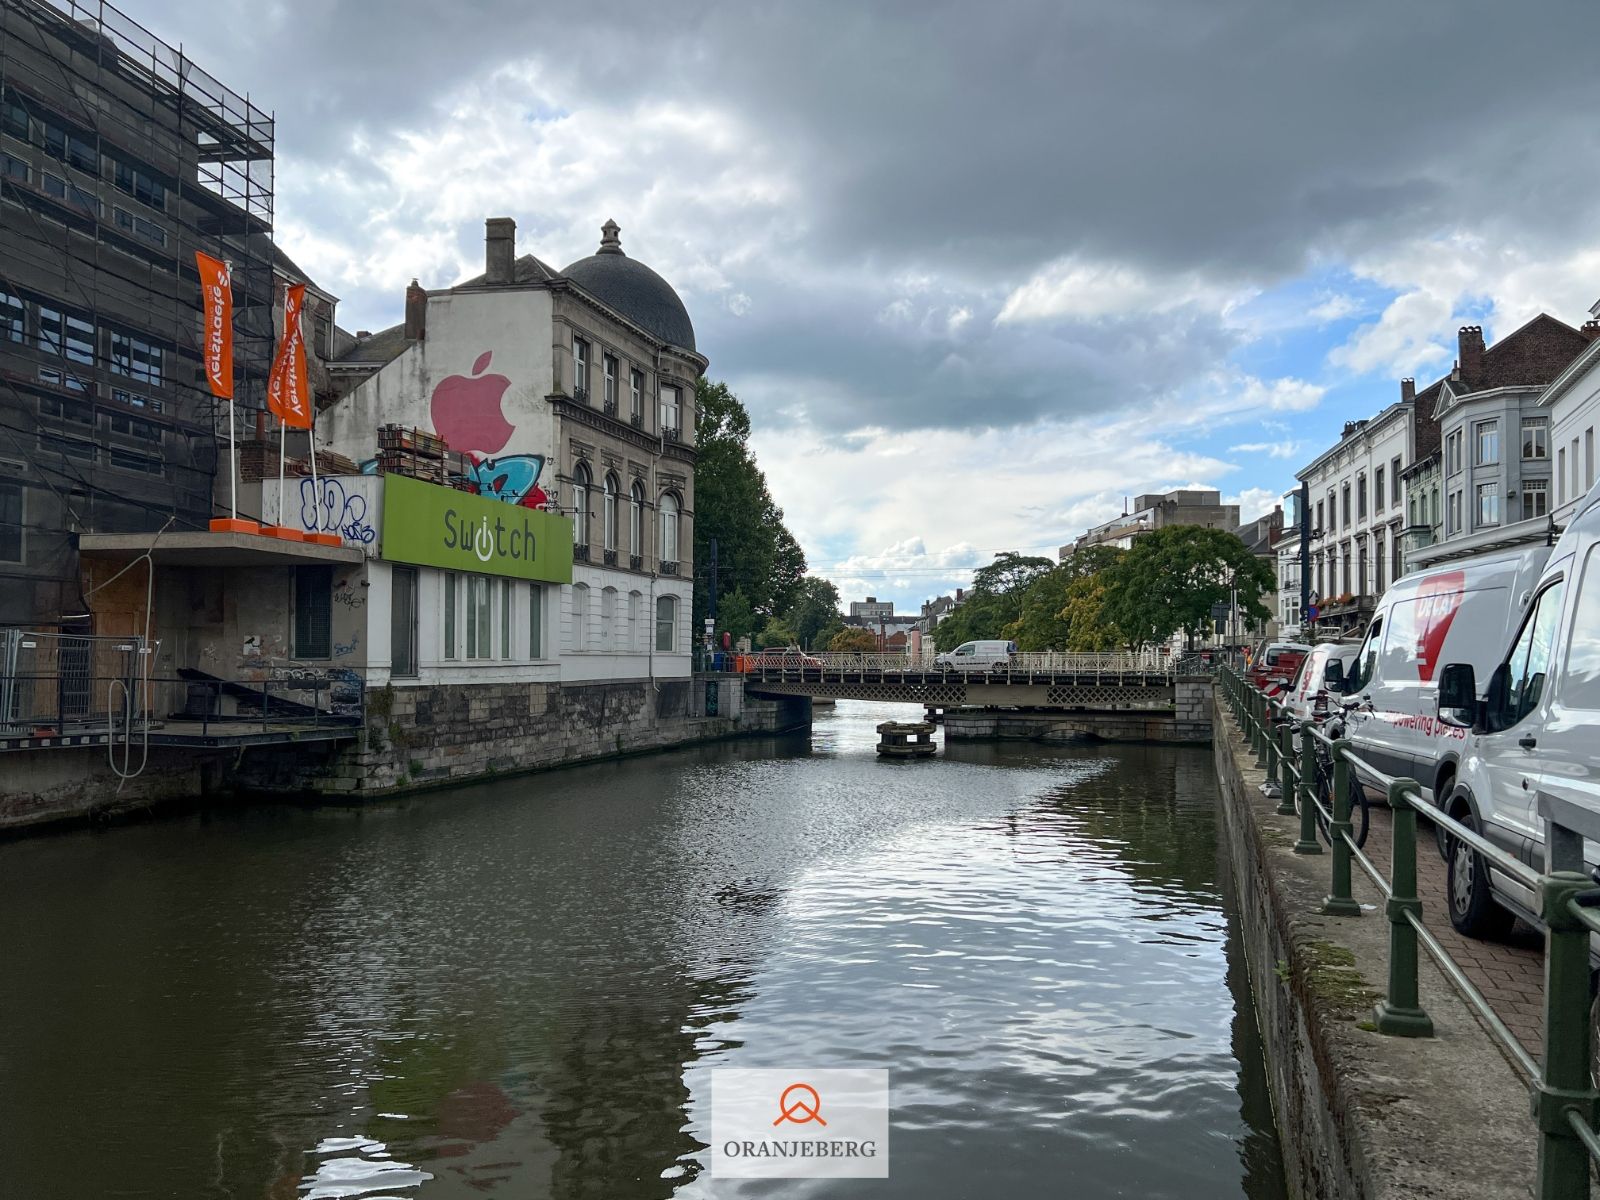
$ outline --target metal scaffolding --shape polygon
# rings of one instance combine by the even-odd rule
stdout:
[[[236,403],[248,413],[261,408],[272,350],[275,250],[272,243],[274,118],[109,3],[72,0],[0,0],[0,620],[85,629],[86,613],[75,543],[79,532],[150,532],[172,519],[174,529],[206,527],[227,411],[208,392],[200,366],[201,312],[195,250],[231,261],[235,291]]]

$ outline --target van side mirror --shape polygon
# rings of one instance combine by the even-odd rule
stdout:
[[[1335,659],[1331,659],[1324,665],[1323,682],[1328,691],[1337,693],[1343,691],[1345,678],[1342,663]]]
[[[1509,711],[1511,672],[1510,664],[1503,662],[1495,670],[1488,685],[1480,724],[1485,731],[1494,732],[1508,727],[1506,718]]]
[[[1439,717],[1445,724],[1461,728],[1473,726],[1477,713],[1477,694],[1474,668],[1471,664],[1451,663],[1444,667],[1440,675],[1437,701]]]

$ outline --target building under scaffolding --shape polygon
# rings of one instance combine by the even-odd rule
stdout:
[[[0,0],[0,623],[115,634],[132,630],[91,629],[78,554],[79,535],[206,529],[228,413],[207,391],[200,363],[201,317],[195,250],[232,261],[235,297],[236,393],[241,433],[261,408],[273,344],[274,267],[284,263],[272,246],[274,119],[106,2]]]

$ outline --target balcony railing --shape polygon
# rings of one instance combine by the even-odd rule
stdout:
[[[636,571],[643,571],[643,558],[639,554],[630,555],[629,562],[629,569]]]
[[[677,576],[679,572],[679,563],[676,561],[662,561],[659,565],[660,574],[668,576]]]
[[[573,398],[577,401],[583,403],[588,403],[590,393],[588,387],[575,385],[573,389]]]
[[[618,559],[618,552],[614,549],[607,549],[603,551],[603,563],[607,566],[616,566]]]
[[[663,428],[662,433],[662,437],[665,442],[677,443],[681,441],[681,437],[680,430],[676,428]]]
[[[615,400],[607,400],[603,402],[602,408],[605,415],[615,417],[617,412],[617,406]]]
[[[575,543],[573,549],[573,558],[575,562],[587,562],[590,558],[590,548],[588,544],[584,543]]]
[[[630,424],[635,428],[642,428],[642,413],[635,411],[630,416]]]

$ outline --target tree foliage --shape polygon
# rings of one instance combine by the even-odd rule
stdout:
[[[805,555],[787,527],[748,445],[752,425],[746,408],[725,384],[701,379],[697,383],[696,433],[697,441],[693,527],[696,569],[694,587],[695,629],[701,628],[710,599],[710,540],[717,539],[719,602],[740,591],[761,622],[753,622],[749,634],[769,617],[785,612],[795,600],[806,565]]]
[[[878,649],[878,637],[869,630],[859,627],[845,627],[837,632],[828,642],[828,650],[836,652],[870,652]]]
[[[1195,635],[1209,624],[1213,606],[1230,602],[1236,592],[1240,612],[1262,622],[1272,616],[1262,597],[1275,589],[1275,573],[1269,564],[1256,557],[1236,535],[1222,530],[1192,526],[1171,526],[1140,535],[1126,555],[1103,573],[1105,617],[1122,631],[1128,644],[1138,645],[1165,640],[1181,629],[1192,643]]]
[[[1078,653],[1113,651],[1128,640],[1119,627],[1107,615],[1105,606],[1106,586],[1103,572],[1078,576],[1068,584],[1060,618],[1068,627],[1065,649]]]
[[[807,649],[826,644],[826,640],[841,624],[839,609],[840,599],[837,587],[830,581],[813,576],[808,576],[798,581],[793,602],[782,612],[783,619],[794,631],[799,645]]]
[[[727,633],[735,644],[742,638],[753,636],[760,623],[760,619],[749,600],[739,588],[720,599],[716,621],[717,634]]]
[[[1053,565],[1049,559],[1003,552],[990,564],[976,571],[970,592],[933,631],[933,640],[939,650],[948,650],[968,640],[1002,638],[1008,636],[1005,630],[1021,618],[1023,598],[1030,585],[1050,571]]]
[[[754,645],[761,649],[776,647],[785,647],[797,644],[798,640],[795,630],[781,618],[774,617],[768,619],[754,639]]]
[[[1086,601],[1094,592],[1080,587],[1073,591],[1079,581],[1091,578],[1122,557],[1124,551],[1116,547],[1096,546],[1078,552],[1059,565],[1035,576],[1023,592],[1018,618],[1002,631],[1002,635],[1017,642],[1019,649],[1025,651],[1058,651],[1081,648],[1073,645],[1073,613],[1068,610],[1069,599],[1077,599],[1076,617],[1097,626],[1105,624],[1097,610]],[[1103,640],[1100,629],[1092,633],[1086,632],[1078,639],[1096,642]]]

